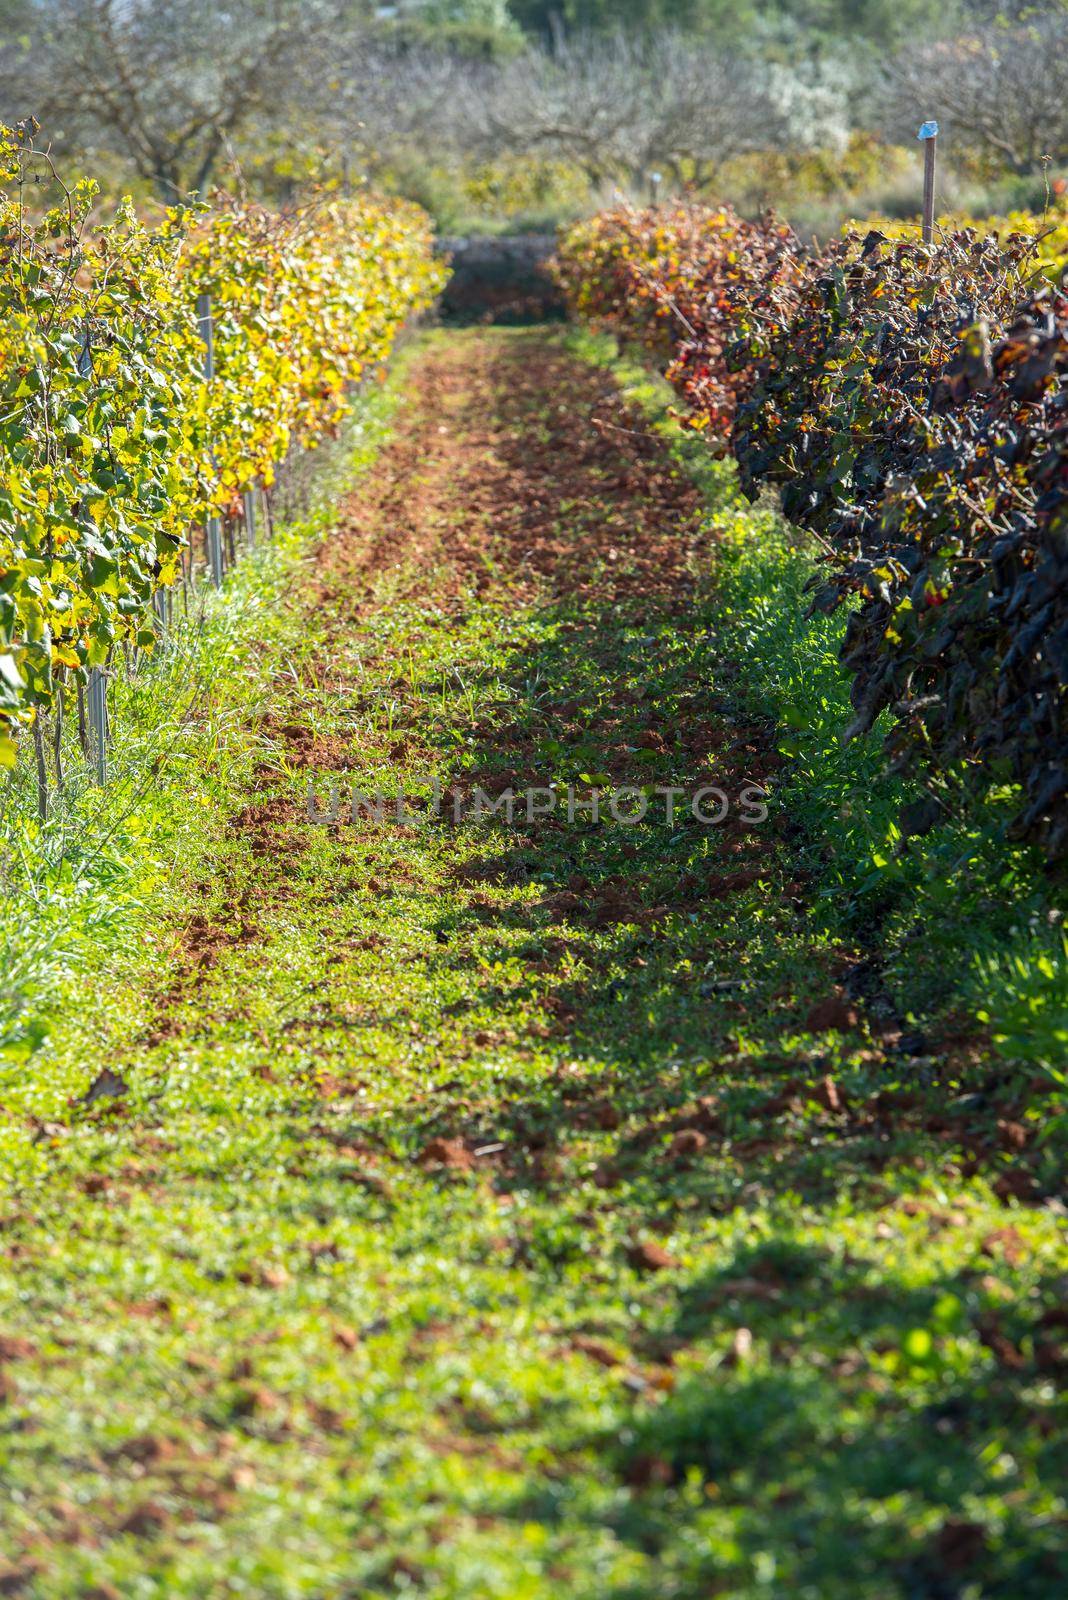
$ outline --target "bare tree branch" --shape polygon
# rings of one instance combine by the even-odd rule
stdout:
[[[1010,27],[987,27],[932,47],[911,49],[887,64],[882,114],[887,131],[898,137],[907,137],[924,118],[936,115],[954,145],[984,155],[1022,175],[1038,172],[1047,156],[1059,163],[1068,158],[1068,15],[1051,13]]]
[[[349,10],[341,0],[233,0],[225,9],[203,0],[61,0],[41,0],[37,31],[21,63],[21,92],[33,99],[32,108],[47,128],[60,130],[66,141],[103,145],[122,157],[169,202],[206,187],[229,139],[259,111],[287,101],[302,53],[343,24]]]

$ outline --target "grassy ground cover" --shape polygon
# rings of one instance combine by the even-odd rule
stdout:
[[[310,543],[330,527],[337,494],[370,464],[386,430],[398,389],[368,388],[338,439],[310,454],[295,451],[282,486],[275,496],[275,535],[267,542],[261,509],[260,543],[254,555],[246,555],[218,596],[206,581],[177,596],[162,646],[132,669],[111,674],[108,693],[111,732],[107,787],[99,790],[78,744],[76,718],[68,711],[61,732],[62,793],[56,794],[53,754],[56,720],[45,719],[50,795],[48,819],[40,824],[33,762],[25,759],[8,778],[0,798],[0,1050],[7,1059],[26,1059],[47,1037],[50,1017],[80,994],[85,974],[101,957],[109,973],[122,953],[143,964],[145,940],[159,922],[180,924],[187,911],[185,891],[189,873],[223,836],[227,809],[255,754],[248,726],[268,682],[299,632],[282,601]]]
[[[1012,1065],[977,1031],[923,1010],[938,984],[908,952],[908,892],[872,899],[884,813],[841,817],[842,785],[820,756],[819,695],[832,693],[829,638],[807,661],[771,598],[790,564],[769,517],[740,508],[728,483],[696,480],[592,347],[575,352],[541,332],[434,336],[398,380],[391,436],[318,542],[295,540],[276,556],[258,649],[246,653],[222,761],[198,732],[173,790],[175,888],[139,897],[115,956],[81,968],[76,1005],[48,990],[48,1041],[0,1068],[5,1183],[0,1203],[0,1590],[35,1596],[554,1596],[1050,1597],[1068,1574],[1064,1428],[1065,1252],[1057,1142],[1040,1139],[1050,1078]],[[475,790],[719,785],[732,794],[749,781],[772,789],[767,824],[604,823],[539,802],[509,823],[452,809]],[[408,793],[411,816],[309,821],[308,781],[329,816],[331,788]],[[848,780],[863,810],[864,756],[849,754]],[[784,719],[810,682],[811,721]]]
[[[774,718],[776,750],[786,758],[775,785],[779,803],[799,832],[795,841],[805,858],[820,916],[866,944],[873,962],[865,982],[887,988],[906,1021],[935,1016],[947,1021],[955,1007],[963,1024],[979,1018],[988,1025],[985,1042],[1045,1070],[1068,1057],[1068,956],[1063,923],[1063,889],[1039,852],[1014,842],[1010,826],[1017,797],[1008,786],[993,791],[980,806],[962,791],[940,795],[935,826],[922,836],[909,834],[910,819],[932,804],[925,788],[884,771],[881,722],[868,738],[843,745],[839,732],[849,719],[848,686],[838,659],[846,618],[808,615],[810,585],[822,572],[811,544],[778,515],[770,496],[755,509],[737,491],[735,467],[675,423],[671,390],[637,362],[617,354],[614,341],[579,330],[568,341],[577,354],[609,371],[703,493],[716,530],[716,627],[722,662],[740,701]]]

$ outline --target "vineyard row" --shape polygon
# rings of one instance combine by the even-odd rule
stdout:
[[[892,763],[923,775],[930,797],[909,809],[904,831],[923,832],[941,817],[949,793],[1016,793],[1012,832],[1061,858],[1068,849],[1068,304],[1062,273],[1049,230],[940,228],[932,244],[876,226],[810,250],[774,218],[751,224],[725,209],[694,205],[639,210],[623,205],[576,226],[562,239],[555,268],[574,313],[643,346],[676,386],[688,423],[735,456],[750,498],[767,483],[778,487],[787,517],[812,532],[823,564],[811,600],[815,612],[849,606],[841,656],[851,676],[853,716],[842,736],[864,735],[880,718]]]
[[[146,226],[127,203],[103,226],[95,217],[96,188],[87,180],[67,189],[24,131],[0,131],[0,511],[0,766],[14,766],[21,732],[40,726],[41,713],[59,708],[123,649],[151,650],[157,641],[161,596],[191,571],[193,531],[241,518],[251,490],[270,487],[277,465],[292,445],[311,447],[337,430],[356,382],[386,359],[404,322],[432,302],[443,283],[426,216],[415,206],[379,198],[321,199],[283,217],[240,199],[220,199],[209,208],[172,210],[156,228]]]

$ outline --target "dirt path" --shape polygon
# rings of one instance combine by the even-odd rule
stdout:
[[[167,980],[87,1006],[56,1055],[57,1082],[87,1083],[103,1056],[124,1090],[56,1106],[0,1210],[5,1300],[0,1317],[0,1491],[6,1534],[0,1593],[57,1596],[524,1596],[1028,1597],[1049,1600],[1067,1561],[1055,1408],[1065,1260],[1053,1212],[1004,1208],[1034,1185],[1010,1084],[958,1056],[907,1067],[894,1020],[860,1011],[848,997],[856,956],[815,923],[797,828],[776,809],[773,730],[746,705],[744,663],[723,661],[717,633],[715,516],[610,380],[541,333],[433,338],[412,363],[393,438],[293,587],[291,644],[279,661],[248,789],[235,797],[221,871],[190,882],[190,912]],[[408,814],[311,824],[305,810],[309,778],[325,808],[332,788],[408,795]],[[592,820],[588,797],[627,787],[644,821]],[[695,818],[690,796],[715,785],[730,803],[719,826]],[[511,790],[522,794],[512,818],[472,815]],[[770,790],[766,822],[738,801],[748,784]]]

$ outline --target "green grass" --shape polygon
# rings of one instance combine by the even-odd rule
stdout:
[[[176,593],[174,623],[156,657],[143,657],[135,673],[116,672],[108,692],[114,735],[107,788],[99,790],[77,744],[74,712],[66,712],[63,749],[64,789],[57,797],[51,751],[53,728],[48,728],[50,805],[46,822],[38,821],[36,781],[30,747],[0,796],[0,1058],[26,1059],[47,1042],[48,1016],[72,1001],[96,965],[112,968],[119,953],[129,953],[135,968],[143,959],[143,941],[161,919],[178,924],[185,916],[187,878],[200,859],[218,848],[231,798],[250,770],[254,749],[247,723],[298,636],[296,620],[280,603],[302,570],[309,550],[328,528],[336,492],[371,463],[396,399],[396,390],[362,395],[340,441],[316,453],[314,471],[297,459],[287,493],[293,512],[252,556],[246,553],[218,596],[204,580],[185,602]]]
[[[797,1600],[1051,1600],[1068,1572],[1064,1407],[1056,1388],[1066,1258],[1055,1146],[1035,1143],[1045,1104],[1026,1079],[981,1060],[894,1054],[868,1031],[811,1032],[806,1016],[857,956],[849,893],[863,895],[873,864],[848,865],[856,834],[829,823],[842,787],[807,742],[776,783],[774,835],[754,882],[721,899],[679,889],[732,870],[731,838],[692,826],[308,825],[298,735],[338,744],[363,790],[530,766],[568,782],[622,760],[644,781],[669,781],[679,756],[641,744],[653,713],[664,728],[708,719],[728,744],[759,703],[780,710],[807,683],[832,696],[830,634],[819,674],[777,600],[794,567],[772,519],[721,492],[709,512],[732,536],[716,575],[697,570],[684,607],[512,586],[483,509],[486,562],[463,570],[447,604],[448,538],[472,512],[458,483],[431,575],[396,552],[346,626],[306,597],[303,534],[267,561],[252,628],[217,684],[218,708],[156,800],[160,820],[123,848],[117,943],[36,996],[49,1041],[1,1068],[0,1481],[4,1592],[41,1597],[392,1596],[694,1600],[712,1594]],[[561,398],[522,385],[545,335],[478,334],[428,340],[396,387],[395,427],[429,443],[441,417],[496,472],[515,472],[531,441],[558,436]],[[447,389],[444,413],[412,397],[413,373],[449,362],[489,377],[489,412]],[[613,519],[625,568],[629,535],[606,474],[604,497],[554,509],[565,537]],[[81,1097],[104,1065],[122,1075],[129,1092],[87,1104]],[[170,887],[138,891],[138,875],[174,861]],[[423,1159],[435,1139],[464,1142],[454,1165]],[[1023,1173],[1034,1192],[1020,1205],[1001,1181]],[[83,905],[106,904],[106,884],[92,879]]]
[[[717,624],[722,658],[738,666],[736,688],[744,703],[775,718],[785,766],[777,793],[802,834],[801,859],[819,886],[817,914],[871,948],[881,976],[911,1021],[959,1009],[964,1018],[981,1017],[1010,1058],[1055,1068],[1068,1054],[1068,947],[1063,930],[1063,883],[1036,851],[1013,844],[1008,833],[1016,798],[1006,789],[975,805],[948,772],[931,786],[944,820],[924,838],[902,838],[902,811],[927,797],[919,783],[887,772],[882,748],[883,718],[868,737],[843,746],[840,732],[850,722],[849,681],[837,659],[846,617],[808,617],[808,583],[820,570],[805,535],[782,520],[769,499],[754,509],[739,492],[733,462],[712,458],[703,442],[673,421],[671,390],[633,360],[617,357],[613,341],[580,330],[570,336],[575,353],[608,369],[663,436],[670,451],[703,486],[724,547],[715,572],[719,598]]]

